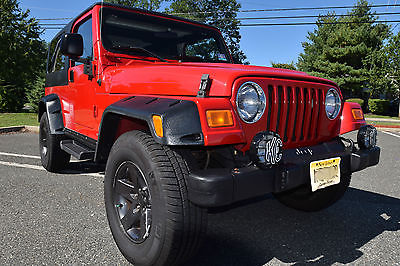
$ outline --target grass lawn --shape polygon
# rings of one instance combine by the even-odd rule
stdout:
[[[369,114],[365,114],[366,119],[367,118],[371,118],[371,119],[375,118],[379,118],[392,119],[400,120],[400,118],[398,117],[394,117],[381,115]]]
[[[24,125],[33,126],[38,126],[37,118],[37,114],[35,113],[0,113],[0,127],[20,126]]]
[[[377,121],[367,121],[367,125],[368,124],[375,126],[400,126],[400,121],[398,122],[393,122]]]

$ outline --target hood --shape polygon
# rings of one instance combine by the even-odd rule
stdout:
[[[186,63],[156,63],[130,60],[127,62],[116,66],[108,67],[104,70],[104,80],[108,81],[106,90],[110,93],[115,93],[128,94],[134,92],[137,94],[162,95],[196,96],[199,89],[201,78],[203,74],[209,74],[211,82],[209,96],[222,97],[230,97],[232,92],[232,87],[236,79],[244,77],[267,77],[281,79],[286,79],[322,83],[337,86],[334,82],[325,79],[313,77],[303,72],[265,67],[234,64]]]

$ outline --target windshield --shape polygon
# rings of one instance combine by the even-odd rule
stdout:
[[[104,48],[111,52],[150,57],[157,57],[169,60],[178,60],[182,62],[231,63],[230,58],[220,34],[217,31],[203,27],[168,19],[109,8],[103,8],[102,41]]]

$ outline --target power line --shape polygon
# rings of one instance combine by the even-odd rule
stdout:
[[[284,19],[299,19],[310,18],[331,17],[357,17],[357,15],[351,14],[339,14],[335,15],[312,15],[292,16],[282,16],[262,17],[248,17],[236,18],[239,20],[263,20]],[[385,13],[376,13],[373,15],[380,16],[400,15],[400,12],[389,12]],[[52,21],[59,20],[66,20],[69,18],[56,18],[50,19],[37,19],[41,21],[45,21],[54,20]],[[40,25],[68,25],[66,24],[52,24],[40,23]]]
[[[248,17],[236,18],[239,20],[260,20],[279,19],[296,19],[311,18],[330,17],[357,17],[357,15],[351,14],[340,14],[336,15],[313,15],[293,16],[283,16],[263,17]],[[400,14],[400,12],[391,12],[387,13],[377,13],[373,15],[375,15],[379,16],[398,15]]]
[[[68,24],[38,24],[41,26],[65,26]]]
[[[393,23],[400,22],[400,20],[391,20],[387,21],[375,21],[355,22],[308,22],[288,23],[265,23],[245,24],[238,25],[241,27],[262,26],[290,26],[309,25],[313,25],[317,24],[324,25],[329,24],[327,25],[346,24],[364,24],[383,23]]]
[[[355,7],[353,6],[328,6],[324,7],[308,7],[290,8],[286,8],[264,9],[258,9],[242,10],[238,10],[237,13],[241,13],[262,12],[268,12],[287,11],[291,11],[312,10],[317,10],[338,9],[350,9]],[[176,15],[184,15],[205,14],[209,14],[216,13],[213,11],[205,11],[203,12],[189,12],[173,13],[169,13],[167,14]],[[392,7],[400,7],[400,4],[391,4],[385,5],[381,4],[383,5],[370,5],[369,8]],[[67,17],[65,18],[42,18],[36,19],[40,21],[53,20],[67,20],[74,19],[71,17]],[[221,12],[224,13],[232,13],[232,11],[224,11],[226,12]]]
[[[351,22],[307,22],[287,23],[263,23],[245,24],[238,25],[241,27],[247,27],[266,26],[292,26],[313,25],[317,25],[315,24],[323,25],[327,25],[348,24],[363,24],[384,23],[400,23],[400,20],[384,20],[382,21],[371,21]],[[49,26],[42,28],[45,30],[55,30],[57,29],[61,31],[62,27],[50,27]],[[56,26],[57,24],[53,24],[54,25]],[[64,25],[62,24],[58,24],[59,25]]]
[[[321,15],[317,16],[313,15],[305,15],[303,16],[285,16],[263,17],[250,17],[238,18],[238,20],[264,20],[283,19],[297,19],[312,18],[329,17],[332,15]],[[64,23],[39,23],[40,26],[65,26],[68,24]],[[393,15],[399,15],[400,13],[400,12],[390,12],[388,13],[377,13],[374,15],[382,15],[386,16]],[[344,14],[341,14],[337,15],[333,15],[333,17],[355,17],[358,15]],[[293,25],[296,23],[273,23],[274,25],[276,24],[281,25]],[[300,24],[303,25],[316,24],[314,23],[316,22],[303,22],[308,24]],[[254,24],[245,24],[242,26],[252,25],[256,25]],[[351,23],[349,22],[339,22],[342,23]],[[368,22],[363,22],[366,23],[370,23]],[[376,21],[379,22],[381,21]],[[354,23],[356,22],[351,22]]]
[[[46,21],[61,20],[69,20],[73,19],[72,17],[70,18],[45,18],[37,19],[35,20],[42,21]]]
[[[325,7],[310,7],[288,8],[284,8],[264,9],[260,9],[240,10],[236,12],[240,13],[261,12],[269,12],[286,11],[290,11],[311,10],[317,10],[338,9],[352,9],[356,7],[354,6],[327,6]],[[194,12],[170,13],[173,15],[184,15],[203,14],[211,14],[216,12],[210,11],[203,11],[201,12]],[[389,7],[399,7],[400,5],[400,4],[385,4],[387,5],[381,4],[383,5],[369,5],[368,7],[372,8]],[[223,13],[234,13],[231,11],[226,11],[224,12],[220,12]]]

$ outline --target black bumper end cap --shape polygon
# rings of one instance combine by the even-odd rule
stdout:
[[[379,163],[380,153],[380,149],[379,147],[376,147],[372,148],[363,150],[359,150],[355,152],[352,153],[351,158],[351,172],[356,172],[364,169],[368,167],[376,165]]]

